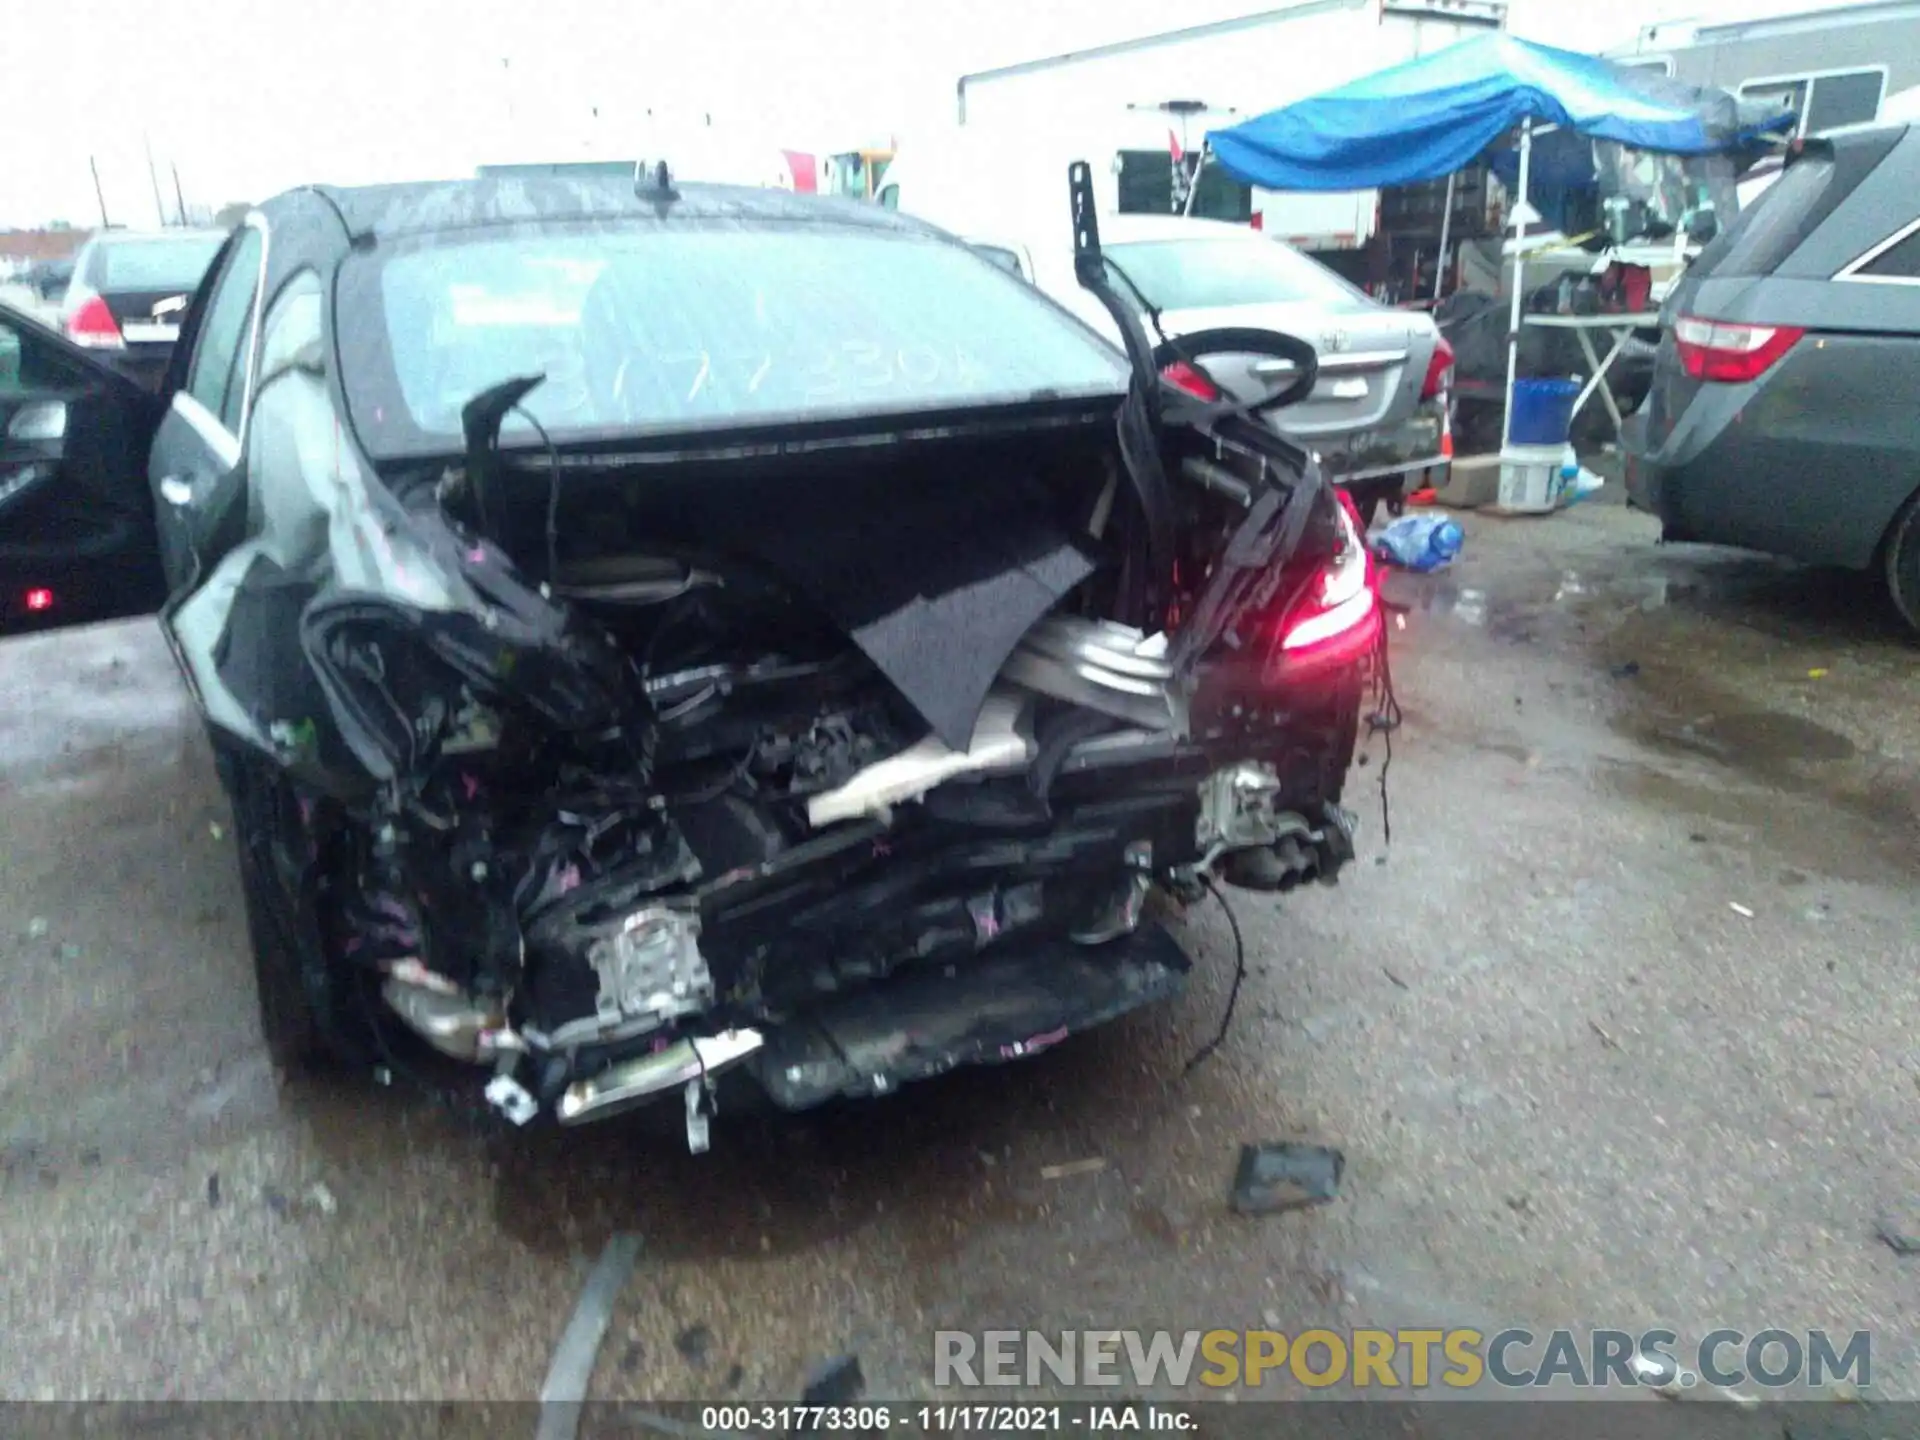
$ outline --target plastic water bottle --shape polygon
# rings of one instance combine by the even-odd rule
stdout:
[[[1456,521],[1444,513],[1407,514],[1391,522],[1375,535],[1374,546],[1376,555],[1387,564],[1416,573],[1429,573],[1444,568],[1460,553],[1464,540],[1464,533]]]

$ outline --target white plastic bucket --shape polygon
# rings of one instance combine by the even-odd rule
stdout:
[[[1498,495],[1494,509],[1516,514],[1549,513],[1558,507],[1561,487],[1561,472],[1565,447],[1561,445],[1509,445],[1501,451]]]

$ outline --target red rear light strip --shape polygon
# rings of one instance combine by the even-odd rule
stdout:
[[[1802,327],[1757,325],[1721,322],[1684,315],[1676,320],[1674,328],[1675,345],[1683,368],[1690,377],[1711,383],[1746,383],[1761,377],[1807,333]]]
[[[1162,375],[1168,382],[1204,401],[1212,402],[1221,399],[1221,391],[1196,369],[1185,361],[1177,361],[1163,370]]]
[[[104,299],[96,293],[87,297],[66,320],[65,327],[68,337],[81,345],[96,348],[119,348],[124,346],[124,338]]]

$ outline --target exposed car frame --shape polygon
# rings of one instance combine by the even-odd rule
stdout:
[[[1079,263],[1090,291],[1120,314],[1126,363],[1068,316],[931,228],[868,208],[674,184],[664,171],[633,184],[507,181],[291,193],[261,207],[229,239],[183,327],[149,461],[167,591],[161,626],[204,717],[233,808],[265,1036],[282,1066],[375,1065],[472,1086],[510,1121],[580,1123],[665,1095],[684,1100],[688,1143],[701,1149],[723,1071],[751,1077],[783,1109],[884,1092],[959,1065],[1013,1060],[1181,988],[1191,962],[1143,903],[1154,886],[1194,899],[1215,879],[1269,891],[1336,877],[1352,853],[1352,817],[1338,805],[1381,628],[1371,566],[1353,517],[1306,454],[1238,405],[1203,402],[1162,380],[1151,340],[1106,282],[1084,173],[1072,188]],[[926,252],[1080,339],[1099,384],[988,403],[538,440],[502,426],[540,380],[513,376],[474,393],[445,443],[406,422],[375,323],[381,258],[447,236],[659,231],[683,224],[834,226]],[[831,502],[812,518],[794,497],[817,492],[870,515],[906,558],[871,550],[878,585],[910,584],[905,605],[848,617]],[[691,598],[714,660],[654,660],[668,606]],[[643,553],[580,520],[604,498],[640,508]],[[225,332],[237,347],[227,387],[194,387]],[[975,560],[942,580],[920,534]],[[667,539],[675,506],[715,496],[683,539]]]

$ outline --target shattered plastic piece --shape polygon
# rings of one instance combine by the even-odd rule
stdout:
[[[1231,1208],[1237,1213],[1253,1215],[1273,1213],[1325,1203],[1336,1197],[1344,1167],[1344,1154],[1336,1148],[1308,1143],[1243,1144],[1230,1200]]]
[[[829,1359],[814,1367],[807,1379],[801,1400],[802,1406],[824,1406],[850,1403],[860,1398],[865,1390],[865,1381],[858,1355],[849,1353]]]
[[[1099,1173],[1108,1166],[1105,1157],[1091,1157],[1082,1160],[1055,1165],[1049,1165],[1042,1168],[1040,1177],[1044,1180],[1053,1181],[1081,1175]]]
[[[617,1234],[610,1238],[587,1278],[575,1308],[553,1356],[539,1396],[541,1410],[535,1440],[569,1440],[578,1433],[580,1419],[598,1352],[612,1317],[619,1294],[631,1273],[642,1244],[639,1235]],[[495,1083],[508,1078],[500,1075]]]
[[[225,834],[224,828],[219,822],[210,822],[208,827],[211,838],[217,841],[222,840]]]
[[[513,1124],[523,1126],[531,1121],[538,1112],[538,1106],[532,1095],[511,1076],[500,1074],[489,1081],[485,1089],[485,1098]]]
[[[1018,769],[1033,758],[1033,744],[1020,733],[1020,722],[1028,706],[1016,696],[990,695],[981,709],[970,746],[964,754],[951,749],[936,736],[930,736],[911,749],[867,767],[839,788],[813,797],[807,804],[808,822],[817,829],[840,820],[881,813],[893,803],[919,798],[932,788],[959,775],[998,769]]]
[[[687,1081],[684,1090],[686,1137],[689,1153],[697,1155],[706,1153],[710,1147],[710,1117],[707,1109],[705,1088],[699,1079]]]
[[[30,919],[27,928],[27,934],[29,938],[38,939],[46,937],[50,931],[50,925],[47,919],[37,916]]]
[[[1745,918],[1754,918],[1755,912],[1750,908],[1737,902],[1729,902],[1729,908],[1735,913]]]
[[[338,1203],[336,1198],[328,1187],[322,1182],[317,1182],[306,1191],[306,1201],[323,1214],[330,1216],[338,1212]]]
[[[1920,1256],[1920,1225],[1903,1223],[1900,1218],[1889,1214],[1882,1214],[1875,1221],[1876,1236],[1897,1255],[1903,1257]]]
[[[714,1338],[712,1328],[702,1323],[695,1323],[684,1328],[675,1335],[674,1344],[677,1351],[692,1367],[705,1368],[711,1360]]]

